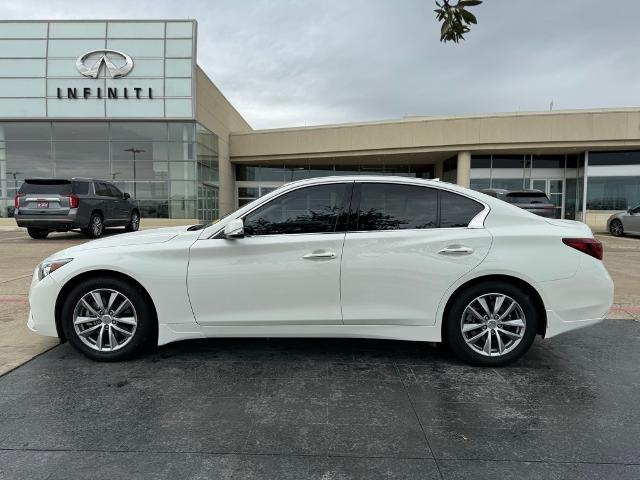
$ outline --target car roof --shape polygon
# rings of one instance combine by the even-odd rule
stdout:
[[[32,178],[25,178],[24,181],[27,182],[33,182],[56,181],[98,181],[111,183],[113,181],[94,178],[82,177],[63,178],[43,177],[34,177]]]
[[[538,189],[519,189],[515,190],[503,189],[495,189],[491,188],[489,189],[482,189],[481,192],[492,192],[501,194],[518,193],[542,193],[546,195],[546,193],[545,192]]]

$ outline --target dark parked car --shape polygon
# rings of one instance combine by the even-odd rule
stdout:
[[[545,193],[539,190],[532,189],[524,190],[488,189],[483,189],[481,192],[515,205],[525,210],[540,216],[548,218],[555,218],[556,214],[556,207],[549,199]]]
[[[140,213],[137,204],[128,193],[123,193],[109,181],[81,178],[68,179],[26,179],[16,195],[14,216],[19,227],[26,227],[30,236],[36,239],[43,239],[52,231],[67,231],[78,228],[89,237],[96,238],[101,236],[105,227],[124,226],[127,231],[135,231],[139,229]]]

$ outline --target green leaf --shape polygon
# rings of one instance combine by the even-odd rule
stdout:
[[[470,7],[479,5],[483,3],[481,0],[460,0],[456,6],[459,7]]]
[[[477,20],[475,16],[471,13],[465,10],[461,10],[461,14],[463,18],[467,23],[476,24],[477,24]]]

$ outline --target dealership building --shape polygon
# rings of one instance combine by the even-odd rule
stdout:
[[[219,217],[287,182],[311,177],[346,174],[391,175],[439,179],[474,188],[539,189],[545,191],[556,206],[556,217],[580,220],[599,226],[610,212],[640,205],[640,108],[535,112],[442,117],[413,117],[387,121],[264,130],[254,130],[197,65],[197,22],[182,20],[151,21],[94,20],[88,21],[0,21],[0,217],[12,217],[14,195],[25,177],[91,177],[109,179],[139,200],[143,217],[210,220]]]

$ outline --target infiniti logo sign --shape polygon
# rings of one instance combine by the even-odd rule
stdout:
[[[97,79],[102,71],[107,72],[114,79],[120,78],[129,74],[133,68],[134,62],[130,56],[120,51],[108,49],[100,49],[87,52],[77,58],[75,65],[80,74],[93,79]],[[107,99],[111,100],[126,99],[154,99],[151,86],[131,86],[131,82],[124,82],[128,85],[122,88],[107,82],[91,82],[91,84],[80,88],[76,87],[66,88],[66,96],[63,87],[57,87],[56,94],[58,99],[79,99]]]
[[[90,51],[78,57],[76,61],[76,67],[80,74],[87,77],[97,78],[103,65],[112,78],[117,78],[126,76],[133,69],[133,61],[130,56],[122,52],[115,50],[103,49],[105,50],[96,50]],[[87,58],[97,53],[102,53],[103,55],[99,57],[97,61],[92,61],[87,65]]]

